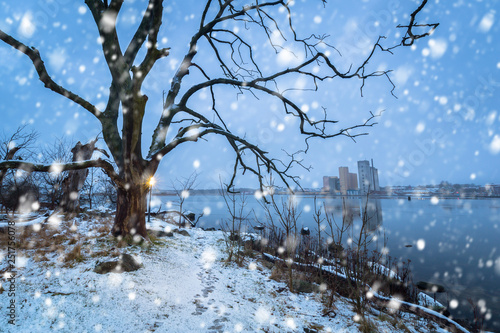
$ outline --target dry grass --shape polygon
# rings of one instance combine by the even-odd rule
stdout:
[[[73,262],[80,262],[84,260],[84,258],[82,252],[82,245],[81,243],[77,243],[65,256],[63,261],[68,264],[72,263]]]
[[[63,216],[58,223],[50,223],[49,217],[41,224],[22,227],[16,227],[16,250],[30,258],[35,262],[50,262],[49,257],[56,252],[60,261],[67,265],[71,266],[84,260],[92,255],[90,248],[87,244],[93,239],[101,240],[109,237],[111,228],[113,221],[111,217],[99,217],[84,213],[78,216],[80,220],[88,221],[90,226],[88,232],[84,232],[74,228],[77,227],[74,216]],[[9,240],[7,230],[0,232],[0,248],[6,248]]]

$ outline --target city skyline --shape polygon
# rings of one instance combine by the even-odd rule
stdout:
[[[357,173],[350,172],[348,167],[342,166],[338,167],[338,176],[323,176],[323,185],[322,189],[327,192],[333,193],[339,191],[342,195],[355,194],[357,190],[361,194],[366,194],[373,191],[379,191],[380,189],[378,171],[373,165],[373,158],[371,161],[371,167],[369,161],[365,160],[357,162]]]

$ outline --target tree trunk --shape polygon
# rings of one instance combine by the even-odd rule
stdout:
[[[147,205],[147,199],[148,188],[142,184],[137,185],[132,185],[125,189],[117,188],[117,205],[114,225],[112,229],[112,233],[115,237],[119,236],[138,235],[148,239],[146,228],[145,217]]]
[[[88,169],[77,170],[69,171],[68,175],[63,182],[63,195],[61,201],[60,206],[64,212],[68,212],[75,213],[80,211],[80,190],[82,189],[88,174]],[[73,155],[72,162],[90,160],[96,148],[95,147],[97,139],[84,145],[82,145],[79,141],[71,151]]]

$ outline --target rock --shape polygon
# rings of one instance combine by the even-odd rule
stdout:
[[[228,238],[231,241],[238,241],[240,239],[239,235],[235,233],[231,233]]]
[[[169,231],[157,230],[149,230],[149,234],[154,236],[158,238],[163,237],[173,237],[173,232]]]
[[[312,328],[304,327],[304,333],[318,333],[318,331],[317,330]]]
[[[318,292],[320,288],[316,285],[308,281],[295,279],[294,281],[293,279],[293,288],[295,292],[300,293],[309,293]]]
[[[185,236],[190,237],[190,234],[185,230],[181,230],[177,232],[180,233],[178,234]]]
[[[204,231],[216,231],[216,229],[212,227],[204,229]]]
[[[94,267],[94,272],[100,274],[104,274],[112,272],[113,273],[119,273],[135,271],[141,268],[143,265],[136,261],[133,256],[125,253],[119,256],[118,260],[99,263],[97,263],[95,269]]]

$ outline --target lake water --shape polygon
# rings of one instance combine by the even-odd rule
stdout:
[[[450,311],[456,317],[471,317],[472,311],[467,299],[471,299],[487,309],[486,325],[491,331],[500,332],[500,199],[443,199],[435,200],[413,198],[411,201],[398,199],[370,199],[368,207],[369,224],[368,229],[378,238],[379,248],[383,246],[384,234],[389,255],[403,260],[410,259],[414,281],[428,281],[444,285],[447,292],[437,298],[445,305],[453,300],[458,301],[458,306]],[[190,196],[184,203],[184,208],[199,215],[204,209],[206,214],[200,219],[198,226],[219,228],[229,216],[223,198],[219,196]],[[327,210],[334,215],[337,222],[341,222],[343,214],[354,221],[354,225],[361,220],[361,211],[366,205],[361,198],[347,198],[317,197],[317,203],[325,205]],[[299,227],[309,227],[313,232],[317,229],[313,219],[314,197],[304,196],[297,198],[299,207],[303,211],[299,221]],[[246,213],[250,213],[248,222],[255,224],[255,217],[263,219],[263,210],[258,201],[252,196],[247,196]],[[164,208],[171,205],[175,206],[175,197],[169,196],[156,197],[156,206],[161,202]]]

